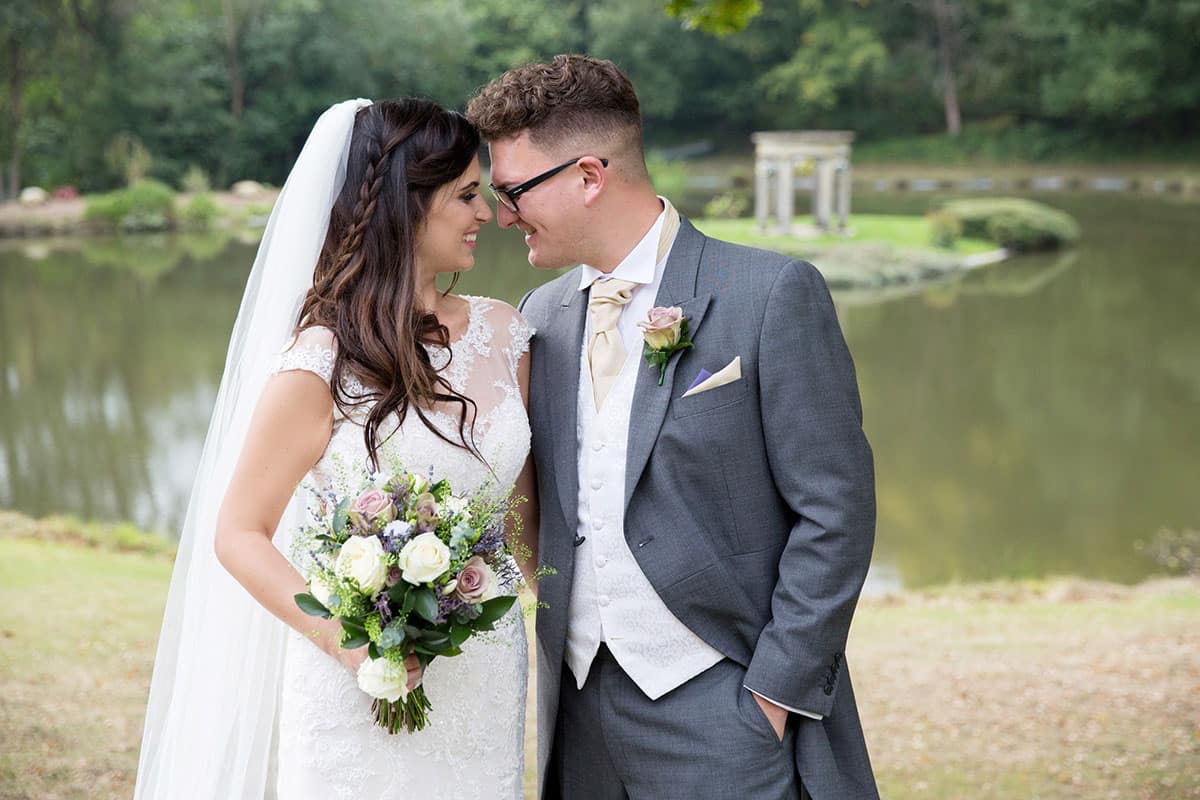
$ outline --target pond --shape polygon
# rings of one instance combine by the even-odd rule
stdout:
[[[1130,582],[1156,570],[1134,545],[1160,530],[1200,526],[1200,238],[1198,207],[1149,198],[1061,195],[1049,200],[1081,220],[1083,243],[1067,253],[1019,259],[919,291],[836,295],[839,315],[858,369],[866,427],[876,455],[879,504],[878,543],[868,591],[980,579],[1068,574]],[[55,243],[5,242],[0,247],[0,505],[35,515],[63,512],[94,519],[130,520],[170,536],[181,522],[223,365],[227,341],[256,244],[223,237],[147,237]],[[460,291],[517,302],[529,287],[554,276],[529,269],[520,236],[489,226],[480,237],[477,268],[461,280]],[[930,199],[895,195],[857,197],[856,211],[919,213]]]

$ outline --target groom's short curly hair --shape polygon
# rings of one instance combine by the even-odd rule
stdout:
[[[468,104],[467,115],[487,140],[503,139],[527,132],[533,145],[552,151],[588,140],[605,139],[642,154],[642,125],[639,102],[632,83],[613,62],[580,55],[557,55],[548,63],[528,64],[508,71],[484,86]]]

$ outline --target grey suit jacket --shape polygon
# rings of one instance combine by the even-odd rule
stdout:
[[[627,449],[625,535],[636,561],[670,610],[692,631],[746,670],[745,685],[785,705],[823,714],[823,720],[798,718],[797,771],[814,800],[878,798],[852,690],[843,648],[873,547],[875,515],[873,459],[863,431],[855,372],[822,277],[809,263],[708,238],[684,219],[670,255],[655,305],[682,307],[695,346],[672,357],[660,387],[657,369],[642,363],[637,378]],[[545,775],[559,695],[577,522],[577,393],[587,300],[576,269],[528,294],[520,309],[537,331],[531,347],[530,411],[540,504],[539,561],[557,572],[540,581],[537,624],[539,741],[539,775]],[[687,398],[680,397],[702,368],[714,373],[740,355],[742,379]]]

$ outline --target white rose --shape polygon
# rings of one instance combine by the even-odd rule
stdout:
[[[339,576],[353,580],[361,590],[370,594],[374,594],[384,587],[387,574],[385,555],[379,540],[373,536],[353,536],[343,544],[335,563],[335,571]]]
[[[445,500],[443,504],[446,509],[453,514],[461,513],[466,511],[468,506],[468,499],[450,495]]]
[[[444,573],[450,567],[451,555],[449,548],[432,532],[426,532],[415,537],[405,544],[399,555],[398,562],[403,578],[410,583],[415,585],[432,581]]]
[[[373,659],[368,658],[359,668],[357,675],[357,682],[360,689],[372,697],[392,702],[405,700],[408,694],[407,683],[407,670],[383,658]]]
[[[322,604],[326,609],[330,609],[330,603],[331,599],[335,593],[333,587],[328,584],[320,574],[314,575],[309,584],[309,588],[310,594]]]

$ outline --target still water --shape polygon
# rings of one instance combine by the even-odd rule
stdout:
[[[1065,573],[1130,582],[1156,569],[1134,546],[1161,528],[1200,527],[1200,208],[1134,197],[1060,196],[1048,201],[1075,215],[1085,228],[1082,244],[1068,253],[1017,259],[920,292],[835,296],[858,371],[867,430],[876,454],[879,503],[878,538],[870,589]],[[128,519],[171,535],[182,518],[254,243],[211,237],[146,237],[120,241],[1,244],[0,255],[0,505],[36,515],[65,512],[96,519]],[[520,236],[489,227],[480,238],[477,268],[462,279],[459,290],[517,302],[528,288],[554,276],[529,269]],[[877,195],[855,199],[860,211],[922,211],[927,199]]]

